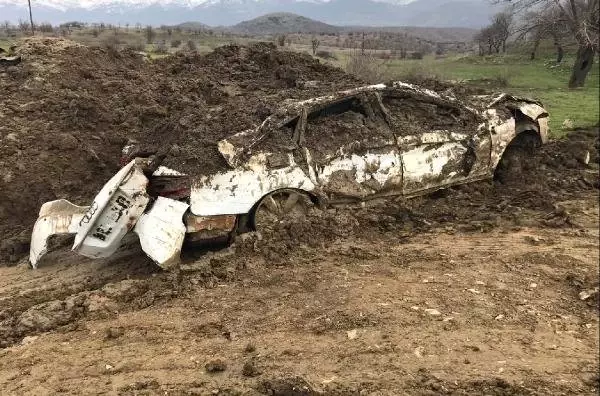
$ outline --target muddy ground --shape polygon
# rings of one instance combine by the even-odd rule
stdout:
[[[27,234],[41,202],[63,195],[83,204],[117,170],[120,147],[129,139],[142,137],[149,146],[168,137],[179,149],[172,165],[198,166],[190,147],[201,148],[206,163],[220,134],[235,132],[261,120],[284,97],[306,97],[357,84],[342,72],[319,64],[308,57],[275,52],[269,47],[226,47],[206,56],[188,54],[150,64],[134,53],[82,48],[64,40],[32,41],[23,49],[24,65],[0,72],[4,96],[0,102],[0,355],[0,394],[397,395],[406,394],[569,395],[598,393],[598,262],[599,258],[598,129],[572,132],[566,139],[550,142],[526,163],[523,172],[502,182],[488,181],[453,188],[410,200],[395,199],[342,208],[314,209],[306,220],[283,223],[271,235],[246,234],[218,251],[187,250],[179,272],[160,272],[133,244],[110,259],[93,261],[71,254],[66,244],[45,257],[38,270],[30,270],[25,258]],[[581,159],[584,151],[591,153],[588,165]],[[316,88],[304,81],[319,81]]]
[[[388,395],[413,394],[432,395],[571,395],[598,393],[598,280],[599,242],[598,169],[596,151],[588,165],[573,161],[569,152],[585,146],[597,150],[598,130],[579,132],[545,147],[515,181],[485,182],[450,189],[422,198],[376,202],[352,208],[317,210],[304,222],[283,223],[272,235],[245,234],[231,246],[218,251],[187,250],[180,272],[163,273],[133,247],[108,260],[89,261],[60,248],[48,256],[37,271],[30,270],[23,259],[16,266],[0,268],[0,388],[7,394],[59,394]]]

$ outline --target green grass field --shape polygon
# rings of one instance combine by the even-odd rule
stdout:
[[[501,90],[518,95],[536,98],[543,102],[551,117],[550,125],[553,136],[560,137],[572,128],[586,128],[598,124],[600,115],[599,106],[599,71],[597,63],[589,74],[584,88],[571,90],[567,86],[573,57],[566,57],[560,67],[552,67],[553,63],[551,58],[530,61],[523,55],[507,55],[482,57],[474,56],[450,57],[441,59],[427,58],[420,60],[399,60],[386,64],[390,77],[400,79],[410,75],[431,76],[446,80],[491,80],[499,85],[493,90]],[[562,125],[567,119],[572,121],[572,127]]]

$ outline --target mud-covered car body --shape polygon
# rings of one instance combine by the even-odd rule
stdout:
[[[219,142],[217,147],[230,169],[192,178],[185,176],[185,169],[172,170],[163,167],[147,172],[148,159],[138,158],[128,163],[104,187],[89,207],[78,207],[64,200],[49,202],[42,207],[32,235],[30,261],[34,267],[47,249],[47,239],[54,234],[75,234],[74,250],[88,257],[107,257],[118,249],[124,236],[132,232],[138,234],[143,250],[159,265],[167,267],[177,262],[184,239],[210,239],[234,233],[242,218],[246,221],[264,198],[280,190],[299,190],[323,205],[365,200],[393,195],[414,196],[454,185],[492,177],[507,147],[524,135],[540,144],[548,140],[548,114],[538,102],[508,95],[471,97],[468,102],[401,82],[361,87],[318,98],[287,101],[258,127],[238,133]]]

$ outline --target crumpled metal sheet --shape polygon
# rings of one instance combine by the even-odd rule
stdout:
[[[46,254],[48,249],[48,240],[52,235],[75,234],[78,230],[80,221],[89,208],[85,206],[77,206],[66,200],[61,199],[44,203],[40,210],[39,215],[32,232],[30,248],[29,260],[33,268],[36,268],[42,256]]]
[[[184,213],[188,210],[189,205],[185,203],[167,198],[162,197],[158,197],[150,210],[146,213],[142,214],[135,227],[134,231],[139,237],[142,249],[150,258],[163,268],[167,269],[179,262],[179,258],[186,232],[186,227],[183,222]]]
[[[134,159],[129,165],[122,169],[103,187],[82,219],[79,224],[79,229],[75,238],[73,250],[84,256],[92,258],[109,257],[121,246],[121,241],[126,234],[131,231],[149,203],[150,198],[146,191],[149,180],[144,174],[141,167],[136,164]]]

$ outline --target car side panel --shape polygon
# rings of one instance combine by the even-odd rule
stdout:
[[[315,186],[305,171],[295,163],[293,155],[289,153],[289,160],[288,165],[277,168],[268,167],[267,155],[261,154],[251,158],[248,167],[216,174],[211,176],[204,176],[193,181],[190,196],[190,211],[197,216],[209,216],[248,213],[261,198],[272,191],[284,188],[294,188],[310,192],[314,190]]]
[[[331,202],[344,199],[361,200],[373,195],[396,192],[400,194],[402,183],[402,169],[399,151],[395,146],[390,146],[372,149],[365,153],[341,155],[332,159],[324,166],[318,165],[314,166],[318,185]]]

